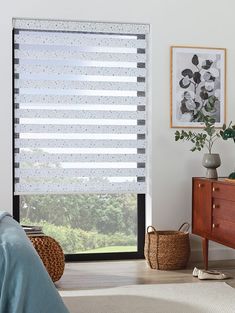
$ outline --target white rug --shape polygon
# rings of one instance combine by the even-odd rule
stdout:
[[[204,282],[202,283],[168,284],[140,285],[133,285],[121,287],[102,289],[73,291],[59,291],[71,313],[235,313],[235,290],[224,282]]]

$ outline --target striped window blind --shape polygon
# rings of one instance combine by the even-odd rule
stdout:
[[[147,107],[146,93],[147,87],[147,53],[149,26],[144,24],[133,24],[93,23],[69,21],[13,19],[14,45],[14,191],[15,195],[23,194],[70,193],[145,193],[146,187]]]

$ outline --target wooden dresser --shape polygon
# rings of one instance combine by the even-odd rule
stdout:
[[[211,240],[235,249],[235,183],[226,181],[227,180],[221,178],[217,179],[210,179],[193,177],[192,205],[192,233],[201,236],[202,240],[204,263],[206,270],[208,267],[208,241]]]

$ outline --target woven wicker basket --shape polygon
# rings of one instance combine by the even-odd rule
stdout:
[[[40,236],[29,236],[29,238],[47,270],[47,271],[51,278],[53,282],[55,282],[59,280],[63,274],[64,270],[65,263],[64,258],[64,254],[62,249],[57,241],[51,237],[47,236],[42,236],[38,235]]]
[[[144,252],[147,262],[152,269],[167,270],[172,270],[181,269],[186,267],[189,259],[190,253],[190,245],[188,229],[190,227],[188,223],[183,223],[178,231],[158,231],[152,226],[148,226],[145,238],[145,245]],[[185,231],[181,231],[183,227],[187,227]]]

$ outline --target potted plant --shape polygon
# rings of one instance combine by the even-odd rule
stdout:
[[[207,168],[206,177],[209,178],[217,178],[217,172],[216,168],[220,166],[221,162],[219,154],[215,153],[212,153],[212,149],[216,141],[220,138],[224,140],[231,138],[235,141],[235,125],[232,125],[232,121],[227,127],[224,123],[222,130],[215,128],[215,119],[209,115],[205,115],[201,112],[198,112],[200,120],[205,124],[201,132],[185,131],[186,130],[176,131],[175,134],[175,141],[183,140],[184,141],[190,141],[193,143],[193,147],[191,149],[192,152],[196,151],[200,151],[204,148],[208,149],[208,153],[205,153],[203,157],[202,165]]]

